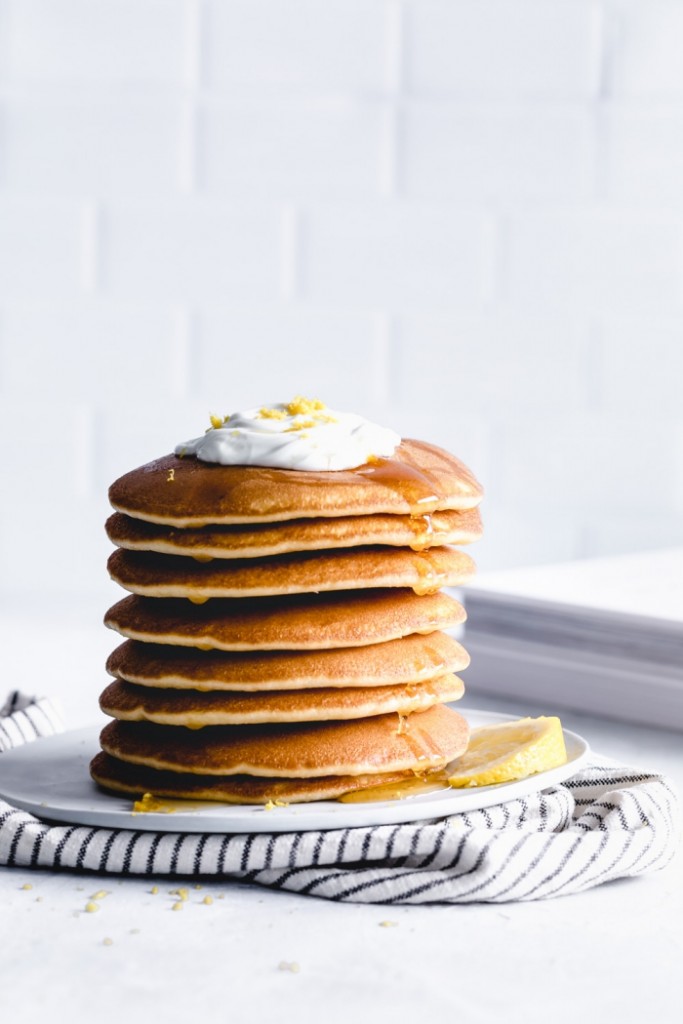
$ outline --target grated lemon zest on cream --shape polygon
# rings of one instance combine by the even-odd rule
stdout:
[[[308,429],[315,427],[315,422],[313,419],[296,421],[289,427],[285,431],[286,433]]]
[[[290,416],[303,415],[309,415],[312,413],[321,411],[327,408],[325,404],[318,399],[308,399],[300,395],[295,397],[292,401],[285,406],[287,412]]]
[[[281,420],[285,419],[287,414],[285,410],[274,407],[261,407],[258,413],[258,418]]]

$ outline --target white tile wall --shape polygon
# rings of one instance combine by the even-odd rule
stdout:
[[[606,320],[602,325],[603,345],[602,393],[605,412],[620,415],[633,416],[657,414],[675,419],[681,415],[683,375],[683,318],[664,320],[657,316],[636,318],[615,316]]]
[[[241,407],[248,407],[262,403],[264,395],[325,393],[328,404],[345,403],[354,392],[362,408],[376,407],[382,400],[381,382],[386,378],[385,352],[383,346],[382,324],[372,314],[334,310],[253,308],[249,309],[205,309],[196,325],[195,347],[196,362],[193,372],[193,396],[207,408],[225,414]]]
[[[610,5],[613,18],[614,49],[611,58],[610,91],[616,95],[648,99],[673,97],[683,98],[683,65],[681,61],[680,43],[683,33],[683,6],[675,0],[616,0]]]
[[[178,188],[178,159],[181,142],[181,104],[173,97],[120,97],[85,95],[73,97],[34,95],[10,96],[3,105],[4,140],[5,144],[4,183],[9,192],[74,196],[155,196],[161,193],[176,193]]]
[[[564,308],[570,310],[647,312],[656,313],[662,310],[682,310],[683,238],[681,221],[660,210],[641,212],[620,208],[566,209],[556,212],[514,212],[509,215],[505,276],[503,283],[504,294],[511,303],[534,309]]]
[[[377,92],[385,86],[388,62],[386,30],[389,16],[387,0],[289,0],[208,0],[205,4],[206,40],[205,78],[210,88],[226,93],[234,89],[302,92],[306,94]]]
[[[283,212],[273,205],[226,205],[176,197],[175,201],[113,202],[105,207],[102,232],[102,287],[120,300],[152,300],[160,303],[272,298],[277,296],[282,276]]]
[[[48,95],[54,90],[80,86],[86,93],[107,85],[116,85],[127,91],[150,86],[169,88],[177,86],[185,48],[186,0],[3,0],[7,38],[5,48],[7,62],[2,78],[13,85],[42,85]]]
[[[203,430],[209,412],[309,392],[450,448],[471,464],[487,487],[486,537],[475,554],[482,569],[683,542],[683,4],[677,0],[117,0],[0,0],[0,427],[5,437],[0,510],[0,593],[33,595],[38,565],[43,592],[112,596],[104,573],[106,486],[115,476]]]
[[[396,397],[401,404],[409,404],[417,389],[439,407],[446,408],[456,399],[458,408],[474,415],[482,408],[495,409],[516,420],[551,413],[559,407],[574,410],[588,407],[589,400],[585,379],[587,349],[590,343],[583,323],[557,322],[551,318],[526,317],[498,314],[464,318],[417,315],[402,317],[396,321],[394,356],[397,372]]]
[[[591,0],[480,0],[418,0],[406,5],[406,64],[409,89],[417,93],[441,93],[503,99],[520,97],[548,99],[587,98],[595,95],[598,88],[601,33],[601,8]]]
[[[385,308],[390,310],[444,308],[481,306],[491,291],[492,245],[491,221],[487,213],[448,209],[442,205],[393,204],[315,207],[307,212],[302,230],[301,297],[308,301],[351,305],[362,308]]]
[[[20,297],[28,300],[68,296],[74,301],[78,301],[82,269],[82,206],[78,202],[44,197],[29,198],[4,192],[0,197],[0,301],[11,302]]]
[[[675,422],[662,417],[645,422],[639,415],[606,416],[594,413],[582,414],[574,412],[570,418],[564,415],[544,417],[541,428],[532,421],[509,432],[502,430],[497,440],[503,452],[495,486],[502,500],[519,509],[529,506],[537,510],[540,503],[548,517],[563,516],[571,509],[574,519],[581,517],[587,526],[595,526],[597,521],[628,510],[631,515],[641,517],[641,533],[646,532],[645,524],[650,514],[659,515],[662,509],[671,508],[676,497],[678,455],[672,442],[675,435]]]
[[[213,195],[250,196],[296,201],[377,198],[380,187],[382,125],[386,115],[386,105],[380,102],[339,99],[284,100],[272,99],[238,102],[209,101],[203,104],[199,116],[198,160],[201,186]]]
[[[619,102],[606,106],[602,116],[601,133],[604,149],[603,175],[606,195],[615,202],[649,206],[655,197],[657,202],[680,208],[683,198],[683,105],[642,103],[625,104]]]
[[[544,105],[496,103],[440,103],[422,100],[418,102],[410,101],[403,106],[401,122],[402,138],[401,182],[406,196],[442,202],[506,202],[523,201],[536,203],[587,200],[593,194],[595,173],[595,139],[594,116],[591,110],[567,105],[548,107]]]

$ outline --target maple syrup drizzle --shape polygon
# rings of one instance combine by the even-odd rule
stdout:
[[[355,473],[398,494],[408,504],[410,516],[421,517],[436,510],[447,496],[440,492],[432,478],[423,471],[397,459],[376,459],[357,469]]]
[[[436,646],[429,646],[424,649],[424,653],[414,659],[413,665],[413,669],[415,680],[418,681],[425,676],[432,677],[442,674],[447,670],[448,662],[439,651]]]
[[[413,584],[412,589],[417,595],[422,596],[437,593],[445,584],[447,577],[446,573],[437,571],[429,558],[416,554],[413,560],[413,565],[417,571],[419,579],[417,583]]]
[[[414,536],[412,542],[408,545],[414,552],[420,552],[433,545],[435,534],[432,515],[428,513],[423,515],[411,515],[409,522],[410,528],[413,532]]]

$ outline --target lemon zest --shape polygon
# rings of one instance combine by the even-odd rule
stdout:
[[[289,806],[288,802],[277,799],[269,799],[264,806],[264,810],[269,811],[273,810],[279,807],[285,807]]]
[[[326,404],[317,399],[308,399],[299,395],[294,398],[290,403],[287,403],[285,407],[288,415],[292,416],[301,415],[306,415],[326,409]]]
[[[287,414],[285,410],[274,407],[262,407],[258,413],[258,418],[269,419],[282,420],[286,418]]]
[[[292,432],[299,431],[315,427],[315,422],[311,419],[303,420],[295,421],[290,427],[286,428],[285,432]]]

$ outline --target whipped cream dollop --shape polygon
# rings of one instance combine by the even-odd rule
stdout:
[[[175,447],[175,455],[193,455],[203,461],[228,465],[256,466],[313,471],[353,469],[373,458],[386,458],[393,454],[402,439],[396,432],[368,421],[360,415],[339,412],[328,408],[321,401],[297,397],[291,402],[237,412],[223,418],[212,416],[210,428],[202,436]]]

